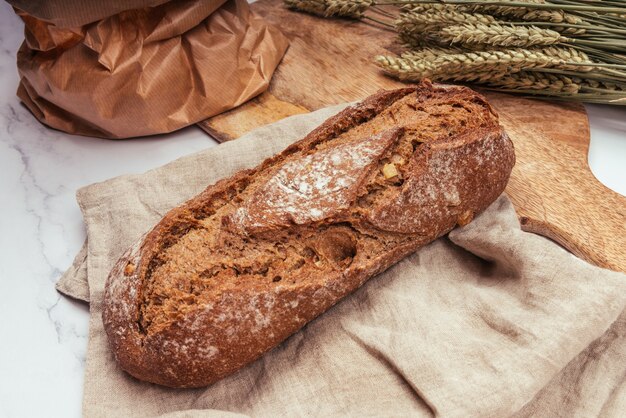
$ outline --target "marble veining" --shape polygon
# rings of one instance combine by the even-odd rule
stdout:
[[[21,22],[4,1],[0,4],[0,299],[0,417],[80,417],[83,374],[88,333],[88,307],[85,303],[73,301],[56,293],[54,284],[68,267],[85,239],[85,232],[80,212],[75,200],[75,192],[80,187],[121,174],[143,172],[186,154],[215,145],[214,141],[195,126],[171,134],[128,141],[114,141],[73,136],[49,129],[40,124],[19,101],[15,95],[18,83],[15,56],[23,37]],[[615,190],[626,195],[626,112],[622,109],[590,106],[593,138],[590,162],[597,177]]]

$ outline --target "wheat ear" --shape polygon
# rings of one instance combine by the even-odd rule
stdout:
[[[315,14],[326,17],[336,16],[347,17],[358,19],[362,18],[364,13],[374,2],[374,0],[284,0],[285,4],[290,8]]]
[[[546,67],[577,71],[590,71],[592,63],[584,54],[569,48],[558,48],[531,49],[515,48],[511,49],[467,52],[455,50],[436,48],[425,48],[415,51],[407,51],[399,57],[385,56],[376,57],[377,64],[388,74],[404,80],[411,80],[416,81],[426,77],[438,80],[461,81],[487,81],[512,73],[533,68],[542,68]],[[585,63],[591,64],[588,66],[576,65]]]
[[[484,5],[459,6],[469,12],[476,12],[490,14],[508,19],[532,22],[540,22],[561,23],[581,25],[585,23],[580,17],[560,10],[550,10],[522,7],[498,6],[483,4]],[[556,26],[552,28],[557,31],[571,35],[578,35],[586,33],[586,30],[582,28],[569,28]],[[523,3],[545,4],[545,0],[522,0]],[[501,0],[504,1],[513,1],[520,2],[519,0]]]
[[[436,5],[437,7],[418,7],[408,11],[403,11],[395,24],[397,31],[401,33],[413,35],[419,35],[425,32],[439,29],[445,26],[463,24],[476,24],[491,25],[497,23],[496,19],[492,16],[479,14],[471,14],[460,12],[455,7]]]
[[[543,29],[535,27],[521,27],[507,26],[495,23],[489,25],[467,23],[459,25],[454,25],[443,27],[438,31],[426,34],[425,37],[440,44],[452,45],[457,44],[474,47],[475,46],[488,45],[502,47],[526,47],[552,45],[569,41],[569,39],[562,36],[557,32],[547,29]]]
[[[551,74],[523,71],[522,72],[509,74],[488,83],[490,86],[513,90],[537,90],[573,94],[579,93],[581,86],[576,80],[569,77],[555,74]]]

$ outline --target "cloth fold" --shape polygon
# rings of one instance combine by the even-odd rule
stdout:
[[[408,257],[377,277],[254,363],[208,387],[191,390],[174,390],[139,381],[120,371],[109,349],[101,318],[103,286],[109,271],[122,252],[173,207],[194,196],[208,185],[239,170],[253,166],[298,139],[342,108],[338,106],[292,117],[258,129],[237,140],[183,158],[141,175],[123,176],[81,189],[77,195],[87,228],[87,246],[58,284],[59,291],[83,299],[88,288],[91,314],[86,366],[83,410],[85,416],[150,416],[183,417],[243,416],[439,416],[444,417],[563,416],[619,416],[624,406],[626,363],[626,276],[591,266],[545,238],[522,231],[510,201],[504,195],[465,228],[459,228]]]

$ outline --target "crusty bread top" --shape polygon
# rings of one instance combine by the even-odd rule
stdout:
[[[464,224],[496,198],[504,188],[514,161],[512,146],[499,125],[497,115],[481,96],[464,87],[439,86],[424,82],[417,86],[379,93],[333,117],[303,139],[253,169],[243,171],[208,188],[198,196],[168,213],[147,236],[123,257],[109,277],[104,318],[110,341],[123,367],[138,377],[174,386],[196,386],[210,382],[275,345],[373,275],[416,248],[447,232],[456,224]],[[150,340],[169,347],[168,355],[195,362],[193,370],[200,370],[211,359],[221,359],[201,372],[156,371],[147,361]],[[196,332],[211,331],[204,338],[213,342],[195,347]],[[195,356],[180,353],[182,345]],[[236,345],[236,354],[227,350]]]

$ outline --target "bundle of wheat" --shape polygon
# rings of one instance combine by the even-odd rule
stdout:
[[[491,89],[559,99],[626,105],[626,3],[613,0],[503,0],[494,1],[448,0],[284,0],[289,7],[327,17],[333,16],[374,21],[396,31],[406,50],[398,56],[379,56],[374,58],[385,73],[398,79],[414,81],[427,77],[437,81],[450,81],[480,83]]]

